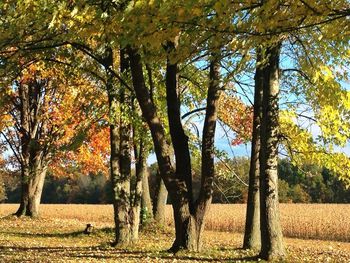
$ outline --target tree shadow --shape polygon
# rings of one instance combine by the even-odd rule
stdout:
[[[200,254],[200,253],[192,255],[179,255],[163,252],[157,252],[153,250],[137,250],[115,249],[110,247],[100,246],[78,247],[27,247],[5,246],[0,246],[0,251],[3,256],[10,256],[14,254],[19,255],[23,253],[24,256],[33,251],[38,258],[42,254],[44,258],[49,253],[54,256],[63,258],[67,260],[85,260],[90,259],[101,260],[109,260],[113,259],[117,261],[134,260],[141,262],[146,259],[154,262],[158,260],[161,261],[172,261],[176,260],[181,261],[206,262],[253,262],[258,260],[258,256],[248,256],[242,255],[242,257],[226,257],[224,258],[219,256],[210,257]],[[236,250],[234,249],[230,251]]]
[[[0,234],[6,234],[14,236],[21,237],[30,238],[30,237],[34,238],[38,237],[49,238],[66,238],[73,237],[88,236],[92,236],[102,234],[112,234],[114,230],[113,229],[113,228],[106,227],[106,228],[95,229],[92,234],[86,234],[85,235],[84,230],[80,231],[69,232],[63,233],[59,232],[51,233],[30,233],[18,232],[4,231],[0,231]]]

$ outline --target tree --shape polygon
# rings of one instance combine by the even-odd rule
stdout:
[[[82,109],[89,103],[76,92],[80,89],[85,89],[85,94],[88,96],[91,83],[87,80],[78,79],[66,80],[64,76],[64,69],[57,67],[53,67],[49,70],[45,68],[44,64],[35,62],[29,62],[29,66],[25,66],[18,77],[12,82],[8,82],[3,94],[2,93],[3,109],[8,118],[3,120],[4,128],[1,133],[7,144],[13,152],[15,159],[14,165],[20,167],[22,179],[22,195],[21,204],[16,214],[18,216],[28,215],[34,217],[38,216],[40,200],[46,172],[49,167],[54,167],[56,163],[52,162],[56,154],[60,151],[74,139],[77,131],[84,128],[84,120],[86,122],[86,116]],[[71,91],[75,89],[76,95]]]
[[[116,231],[116,243],[123,245],[129,243],[133,231],[130,222],[138,212],[142,168],[144,157],[141,149],[134,150],[139,165],[135,177],[131,173],[131,148],[132,123],[128,120],[133,118],[132,97],[136,96],[144,119],[150,129],[161,176],[168,190],[173,205],[176,237],[171,250],[175,252],[181,249],[199,250],[206,212],[211,200],[215,174],[213,145],[220,89],[226,87],[227,79],[233,78],[240,86],[246,72],[249,76],[252,50],[259,49],[256,68],[257,90],[254,95],[262,94],[261,115],[257,103],[254,116],[255,124],[252,157],[250,197],[249,204],[255,204],[253,210],[248,209],[247,232],[257,225],[252,223],[257,211],[256,176],[259,165],[260,204],[262,243],[261,256],[265,258],[284,257],[284,252],[278,220],[277,161],[277,140],[282,137],[290,155],[294,154],[294,161],[309,158],[319,163],[324,162],[327,168],[340,175],[344,181],[349,181],[350,162],[346,155],[334,152],[331,156],[326,154],[335,145],[344,145],[349,135],[348,124],[345,120],[349,111],[348,94],[338,84],[347,77],[338,78],[329,65],[335,56],[321,42],[324,37],[341,50],[348,52],[348,39],[334,35],[330,27],[347,28],[349,11],[348,0],[313,3],[304,1],[246,1],[234,3],[227,1],[101,1],[93,4],[78,0],[52,2],[9,1],[1,6],[5,18],[1,18],[4,26],[0,37],[2,62],[23,51],[34,50],[46,59],[52,59],[45,50],[60,50],[62,56],[83,65],[86,74],[103,82],[108,94],[111,155],[110,155],[111,177],[113,182]],[[297,71],[313,85],[302,85],[302,92],[311,103],[323,134],[324,145],[315,144],[311,134],[295,124],[293,112],[278,110],[280,44],[282,40],[301,45],[303,52],[290,59],[299,63]],[[191,132],[183,122],[180,110],[189,109],[191,113],[200,111],[206,108],[201,145],[201,183],[198,197],[194,196],[194,188],[192,180]],[[152,99],[155,91],[152,81],[145,79],[144,72],[155,65],[159,66],[159,82],[163,82],[156,91],[165,96],[158,101]],[[195,85],[197,74],[183,74],[198,71],[209,77],[199,79],[200,85]],[[27,15],[13,19],[15,13],[29,9],[34,11]],[[261,128],[259,133],[256,121],[261,116]],[[309,61],[322,62],[314,68]],[[23,30],[23,25],[31,24],[30,30]],[[336,127],[340,132],[332,134],[332,127]],[[191,86],[208,87],[205,91]],[[48,10],[52,10],[53,16],[48,16]],[[223,68],[230,72],[224,75]],[[175,163],[170,162],[175,154]],[[257,147],[260,141],[259,157]],[[316,52],[318,47],[323,52]],[[343,66],[344,62],[335,64]]]
[[[247,205],[246,220],[244,236],[243,248],[248,249],[260,249],[261,245],[260,220],[260,194],[259,190],[260,186],[259,184],[260,172],[260,148],[261,144],[260,140],[262,111],[262,103],[263,81],[264,73],[261,65],[262,59],[261,51],[258,47],[257,52],[256,65],[255,80],[254,103],[253,122],[251,156],[251,160],[249,174],[249,184]]]
[[[262,104],[262,112],[260,136],[261,140],[261,146],[259,154],[260,172],[260,216],[261,238],[261,249],[260,256],[265,259],[271,260],[271,259],[284,257],[286,253],[282,239],[282,231],[279,219],[278,198],[278,174],[277,170],[278,148],[278,112],[279,76],[279,62],[281,43],[278,43],[273,46],[266,47],[263,51],[268,63],[263,67]]]

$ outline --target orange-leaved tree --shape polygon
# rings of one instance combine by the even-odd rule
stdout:
[[[79,149],[76,160],[82,160],[86,163],[94,161],[94,165],[89,163],[89,168],[98,166],[102,168],[103,153],[99,159],[92,155],[93,150],[98,151],[102,149],[95,140],[90,141],[88,146],[84,143],[88,137],[87,127],[93,122],[100,119],[103,114],[103,96],[95,94],[100,91],[95,87],[97,83],[81,75],[72,73],[67,78],[67,68],[34,60],[27,62],[20,60],[21,69],[14,79],[3,79],[3,88],[1,92],[1,106],[4,117],[1,121],[1,134],[7,145],[12,151],[14,158],[9,160],[14,160],[11,166],[20,169],[22,186],[21,203],[16,215],[21,216],[27,215],[33,217],[38,216],[42,190],[46,173],[49,168],[57,168],[59,163],[55,157],[75,147]],[[74,157],[69,161],[69,157],[73,157],[73,154],[67,154],[62,162],[70,163],[74,162]],[[97,108],[102,112],[92,112]],[[94,135],[89,138],[94,139]]]

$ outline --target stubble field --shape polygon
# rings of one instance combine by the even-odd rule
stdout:
[[[140,241],[132,246],[124,249],[117,249],[110,246],[113,239],[113,209],[111,205],[42,205],[40,219],[19,219],[8,215],[16,211],[17,205],[11,204],[0,204],[0,262],[200,262],[244,262],[255,261],[256,252],[240,250],[242,245],[245,211],[245,205],[212,205],[207,221],[207,230],[204,236],[204,246],[203,253],[180,253],[173,255],[164,251],[170,247],[173,237],[171,214],[171,207],[167,207],[166,221],[165,226],[161,229],[149,226],[142,230],[140,234]],[[288,252],[287,262],[350,262],[350,205],[334,204],[281,204],[281,220]],[[95,228],[93,234],[89,235],[81,234],[87,223],[93,224]]]

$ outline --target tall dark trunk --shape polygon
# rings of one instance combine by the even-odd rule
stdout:
[[[246,217],[245,232],[243,246],[244,249],[254,249],[259,250],[261,247],[260,218],[260,206],[259,179],[260,167],[259,162],[260,140],[261,117],[262,111],[262,101],[263,79],[263,74],[261,66],[262,58],[260,49],[257,49],[257,54],[255,78],[254,104],[253,117],[252,143],[249,176],[248,198],[247,203]]]
[[[121,116],[117,116],[118,107],[123,107],[118,102],[118,93],[116,87],[114,86],[112,74],[107,69],[107,90],[109,103],[110,131],[110,168],[113,193],[114,220],[115,222],[115,240],[114,244],[118,246],[123,246],[128,244],[130,240],[130,221],[129,217],[130,207],[130,149],[129,145],[130,131],[127,123],[123,122]],[[105,67],[108,68],[113,66],[113,52],[109,47],[105,54]],[[125,71],[125,63],[123,54],[121,51],[121,71]],[[120,97],[125,96],[122,93]]]
[[[202,153],[201,172],[202,176],[200,193],[197,202],[195,216],[192,220],[191,233],[190,232],[191,249],[195,251],[200,251],[202,246],[202,234],[204,230],[205,222],[205,217],[209,208],[212,199],[213,185],[215,175],[214,152],[214,141],[218,107],[218,102],[220,95],[220,67],[218,57],[215,54],[210,64],[209,83],[207,98],[206,114],[204,123],[202,139]]]
[[[286,252],[284,246],[279,214],[278,199],[278,175],[277,171],[278,149],[278,115],[279,111],[278,106],[279,84],[279,59],[281,44],[275,46],[266,48],[265,53],[267,59],[267,63],[263,70],[264,80],[263,89],[261,129],[260,168],[260,196],[261,250],[260,256],[264,259],[270,260],[283,258]]]
[[[189,214],[189,209],[183,209],[184,207],[188,207],[188,193],[185,181],[181,178],[174,174],[174,170],[170,162],[169,147],[166,138],[164,128],[160,119],[157,115],[156,108],[152,101],[148,90],[145,85],[140,55],[135,50],[129,47],[128,51],[130,62],[133,85],[137,99],[139,103],[142,113],[150,129],[160,172],[160,173],[169,192],[172,202],[174,212],[175,218],[175,225],[181,223],[184,214]],[[181,239],[183,233],[177,225],[176,230],[176,239],[179,245],[176,244],[175,249],[179,248],[183,243]]]
[[[194,207],[192,195],[192,185],[191,162],[188,140],[188,136],[186,135],[181,122],[180,105],[180,101],[177,90],[177,64],[171,64],[168,59],[166,70],[166,91],[167,109],[170,133],[175,156],[176,177],[179,178],[186,183],[186,187],[187,193],[184,202],[180,203],[175,206],[174,214],[176,234],[176,238],[171,249],[174,251],[184,248],[185,249],[189,248],[190,244],[189,237],[190,239],[190,234],[188,233],[190,224],[190,218],[194,213]],[[171,49],[173,47],[169,43]]]

